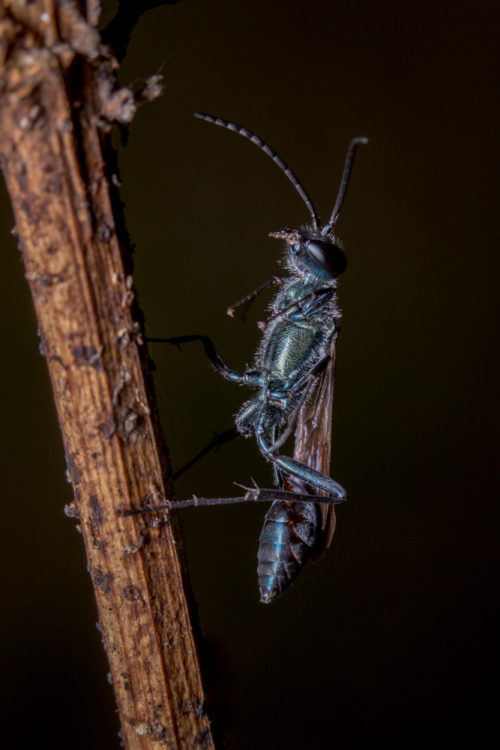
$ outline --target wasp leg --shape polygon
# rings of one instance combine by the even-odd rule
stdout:
[[[347,493],[345,489],[337,482],[331,478],[292,458],[279,454],[269,456],[270,460],[285,472],[302,480],[307,484],[327,492],[332,496],[337,498],[339,503],[346,499]]]
[[[280,435],[276,440],[274,429],[272,441],[273,448],[276,450],[282,447],[294,430],[299,413],[308,396],[308,390],[307,386],[313,383],[316,378],[323,372],[331,359],[330,355],[327,355],[320,360],[291,387],[285,394],[290,398],[303,391],[285,430]]]
[[[290,397],[301,391],[307,383],[312,383],[325,369],[332,357],[328,354],[323,357],[300,378],[292,385],[288,392]]]
[[[298,308],[295,317],[306,320],[315,314],[321,311],[323,307],[327,304],[334,294],[334,291],[330,288],[325,288],[312,291],[281,309],[265,320],[258,323],[259,329],[264,329],[273,321],[285,316],[291,309]]]
[[[199,341],[203,346],[206,354],[212,364],[225,379],[241,384],[258,386],[262,385],[262,378],[258,373],[251,371],[240,373],[228,367],[218,352],[213,342],[208,336],[202,335],[187,335],[167,338],[158,338],[148,337],[147,340],[154,343],[166,343],[180,347],[181,344]]]
[[[250,488],[243,487],[246,491],[244,495],[234,497],[214,498],[202,498],[194,496],[189,499],[170,502],[153,506],[138,508],[119,508],[118,513],[119,517],[126,517],[134,515],[141,515],[169,510],[175,510],[187,508],[221,505],[246,504],[252,502],[268,502],[279,501],[294,504],[309,502],[321,504],[336,504],[343,501],[346,497],[330,496],[326,497],[308,494],[301,494],[276,488],[270,489],[262,489],[258,487]]]
[[[227,309],[227,314],[232,317],[234,317],[235,311],[236,308],[243,305],[244,308],[240,316],[241,320],[245,320],[246,315],[251,305],[258,295],[262,293],[265,289],[274,284],[281,285],[286,277],[280,276],[273,276],[273,277],[261,285],[252,292],[236,302]]]
[[[340,502],[346,498],[346,491],[339,483],[322,473],[293,458],[281,455],[278,451],[270,438],[265,426],[265,416],[263,416],[256,428],[255,433],[258,446],[263,456],[272,462],[275,466],[286,474],[301,480],[306,484],[316,488],[327,492],[334,497]]]
[[[213,450],[216,452],[226,443],[234,439],[240,435],[239,431],[234,427],[233,427],[221,433],[214,433],[213,439],[198,453],[172,475],[174,480],[184,473],[188,470],[206,455]]]

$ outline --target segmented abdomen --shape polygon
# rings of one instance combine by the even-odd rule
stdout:
[[[280,595],[296,578],[309,557],[316,542],[319,521],[317,507],[313,502],[299,502],[289,503],[281,501],[274,501],[266,515],[260,537],[258,553],[258,579],[261,602],[268,603]]]

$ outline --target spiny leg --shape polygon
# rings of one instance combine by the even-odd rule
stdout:
[[[323,504],[336,504],[345,500],[345,494],[342,498],[337,495],[327,496],[312,495],[307,493],[299,493],[275,488],[269,489],[256,487],[250,488],[242,487],[246,492],[243,496],[216,498],[199,498],[195,496],[186,500],[174,501],[149,507],[128,509],[120,508],[118,515],[122,517],[195,507],[201,507],[219,505],[242,504],[252,502],[272,502],[276,500],[292,503],[312,502]]]
[[[227,309],[227,314],[232,317],[234,317],[235,309],[243,304],[244,308],[240,316],[241,320],[245,320],[248,311],[251,305],[258,295],[262,293],[265,289],[274,284],[281,285],[286,277],[280,276],[273,276],[272,278],[265,282],[252,292],[245,296],[229,307]]]

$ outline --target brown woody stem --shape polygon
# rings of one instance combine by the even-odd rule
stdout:
[[[130,270],[130,260],[123,225],[110,168],[108,132],[113,121],[129,122],[136,106],[131,90],[115,88],[116,62],[101,44],[96,27],[99,4],[89,0],[85,19],[71,0],[35,0],[28,4],[13,0],[0,6],[0,154],[50,376],[91,575],[96,595],[102,636],[109,660],[126,748],[213,748],[184,585],[185,575],[175,515],[157,525],[151,516],[119,517],[119,506],[136,507],[148,499],[158,503],[173,495],[166,483],[167,461],[159,428]]]

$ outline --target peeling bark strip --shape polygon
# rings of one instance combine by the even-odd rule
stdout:
[[[115,88],[116,62],[100,42],[95,26],[99,9],[95,0],[87,2],[87,19],[81,17],[73,0],[35,0],[29,3],[5,0],[0,6],[0,155],[37,317],[67,455],[68,474],[74,487],[76,514],[80,520],[99,611],[100,626],[111,669],[126,748],[213,748],[208,720],[205,715],[198,661],[183,589],[183,571],[178,560],[172,527],[164,517],[159,524],[149,517],[119,518],[118,507],[136,507],[148,500],[158,503],[171,494],[164,484],[166,459],[158,428],[156,406],[152,397],[127,256],[123,251],[120,211],[111,203],[110,185],[117,182],[109,172],[101,151],[108,145],[105,132],[113,121],[129,122],[136,106],[132,91]]]

